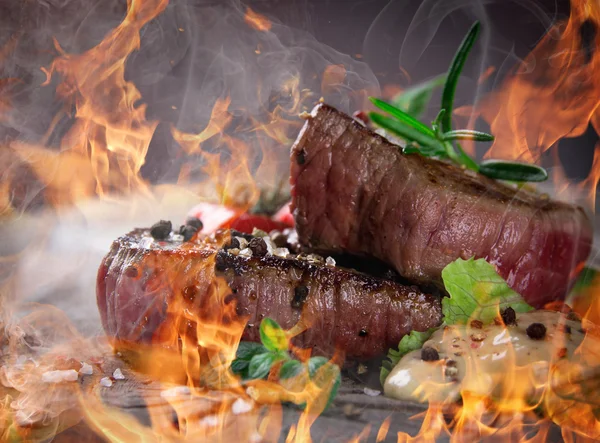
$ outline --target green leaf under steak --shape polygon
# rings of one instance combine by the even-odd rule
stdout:
[[[483,259],[476,260],[472,258],[468,260],[458,259],[445,267],[442,272],[442,277],[446,290],[450,296],[442,299],[442,310],[446,324],[465,324],[468,320],[476,319],[486,323],[491,322],[497,315],[499,309],[504,309],[510,306],[517,312],[521,313],[533,310],[531,306],[527,304],[519,294],[510,288],[506,282],[496,271],[495,267]]]
[[[423,332],[413,331],[408,335],[404,336],[399,343],[398,350],[390,349],[387,356],[383,361],[380,373],[380,381],[383,386],[386,379],[391,371],[404,355],[412,351],[420,349],[423,345],[438,328],[431,328]]]

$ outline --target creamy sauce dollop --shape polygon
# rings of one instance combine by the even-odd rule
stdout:
[[[422,360],[422,350],[413,351],[405,355],[390,373],[384,384],[384,392],[386,396],[404,400],[435,401],[457,401],[461,392],[469,391],[475,395],[506,395],[507,390],[518,396],[535,397],[547,380],[551,363],[564,359],[571,359],[585,336],[581,323],[555,311],[534,311],[517,315],[516,325],[491,324],[486,326],[474,321],[466,325],[455,325],[439,328],[422,347],[436,349],[440,358],[435,361]],[[547,329],[542,339],[530,338],[526,329],[533,323],[542,323]]]

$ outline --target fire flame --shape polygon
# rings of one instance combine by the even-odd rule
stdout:
[[[156,389],[141,390],[147,404],[158,405],[148,408],[150,427],[102,401],[102,383],[119,385],[114,372],[121,361],[112,357],[108,342],[81,338],[57,309],[33,307],[33,313],[14,324],[6,323],[9,354],[0,374],[0,439],[20,438],[40,442],[83,421],[98,434],[113,441],[149,440],[276,441],[282,431],[282,401],[305,405],[297,424],[289,430],[286,441],[310,441],[310,427],[326,406],[331,383],[325,372],[320,380],[296,379],[282,384],[273,371],[268,379],[244,383],[229,370],[246,324],[235,312],[235,304],[226,302],[230,288],[210,274],[205,307],[190,305],[188,288],[199,283],[181,280],[182,275],[206,276],[214,267],[210,258],[197,268],[174,262],[164,271],[165,281],[175,301],[168,304],[168,318],[154,334],[152,347],[113,342],[138,370],[125,375],[153,385]],[[12,143],[0,160],[23,163],[23,171],[41,184],[45,205],[69,205],[91,196],[109,198],[117,192],[148,191],[150,186],[139,174],[159,122],[148,120],[141,93],[125,76],[126,60],[140,45],[140,31],[167,7],[168,0],[128,0],[127,16],[98,46],[80,54],[68,54],[55,42],[59,55],[46,70],[47,86],[58,77],[57,93],[65,105],[55,123],[67,115],[73,122],[56,152],[46,148],[52,129],[40,144]],[[597,3],[573,0],[569,21],[555,26],[497,91],[476,107],[497,137],[487,156],[537,161],[562,138],[580,136],[590,124],[599,132],[600,55],[594,50],[600,43],[600,8]],[[560,426],[565,440],[577,436],[597,438],[600,434],[597,406],[599,356],[597,350],[597,332],[591,327],[600,320],[600,300],[589,296],[575,301],[575,310],[584,315],[588,335],[578,350],[578,363],[569,365],[562,360],[552,361],[547,378],[535,381],[536,401],[530,402],[532,367],[520,367],[513,361],[505,368],[502,396],[493,398],[474,389],[461,391],[461,404],[435,401],[440,385],[422,385],[419,395],[430,400],[429,410],[420,416],[422,427],[416,436],[400,433],[397,441],[433,440],[447,434],[454,442],[488,437],[545,442],[554,423]],[[301,124],[292,118],[316,98],[311,91],[299,89],[299,79],[291,76],[284,86],[285,105],[274,99],[265,121],[238,118],[228,95],[216,100],[207,126],[196,134],[172,127],[171,133],[185,155],[201,158],[201,175],[188,166],[180,170],[180,183],[194,183],[199,193],[210,185],[217,200],[244,211],[258,200],[259,192],[254,176],[273,176],[279,165],[259,158],[267,158],[264,139],[287,145]],[[0,175],[0,214],[11,215],[19,205],[19,173]],[[329,65],[322,74],[321,92],[333,92],[348,76],[344,65]],[[593,202],[600,175],[600,149],[598,145],[589,177],[580,185]],[[273,26],[270,20],[247,7],[244,22],[259,32],[268,32]],[[378,428],[377,442],[389,436],[389,419]],[[0,100],[0,117],[11,106],[7,93]],[[18,79],[1,79],[0,91],[7,91]],[[242,135],[256,135],[258,150]],[[354,440],[359,442],[371,432],[371,424]],[[0,61],[10,50],[11,40],[0,52]],[[305,360],[310,355],[294,349]]]
[[[496,139],[485,157],[516,159],[528,162],[539,163],[544,152],[556,146],[561,138],[581,136],[590,124],[600,133],[600,114],[598,110],[600,89],[600,57],[597,50],[600,44],[600,9],[596,3],[583,0],[571,0],[571,16],[568,21],[555,24],[547,33],[531,53],[507,77],[501,87],[486,98],[478,107],[483,118],[488,122]],[[595,161],[588,179],[581,186],[588,196],[589,206],[593,209],[600,165]],[[596,158],[600,146],[596,146]]]

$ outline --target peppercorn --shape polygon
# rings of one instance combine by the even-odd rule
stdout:
[[[308,287],[304,286],[299,286],[294,289],[294,296],[291,303],[292,308],[299,309],[301,309],[307,297],[309,292]]]
[[[248,247],[252,252],[253,256],[256,256],[261,257],[266,255],[268,251],[267,246],[263,238],[259,237],[255,237],[249,242]]]
[[[506,326],[512,325],[516,325],[516,313],[512,307],[509,307],[504,310],[501,313],[502,320]]]
[[[546,334],[546,326],[541,323],[533,323],[527,327],[526,332],[529,337],[534,340],[540,340],[544,338]]]
[[[150,234],[154,239],[159,240],[163,240],[167,239],[172,230],[172,224],[170,221],[160,220],[160,221],[151,226]]]
[[[438,361],[439,359],[439,354],[437,350],[431,347],[423,347],[421,351],[421,359],[424,361]]]
[[[181,226],[179,233],[183,236],[183,240],[186,242],[190,241],[195,235],[197,233],[197,229],[193,226],[189,225],[183,225],[185,226]]]
[[[303,150],[302,150],[297,154],[296,159],[296,160],[299,165],[303,165],[306,161],[305,155],[305,151]]]
[[[224,252],[219,251],[216,255],[215,258],[215,269],[220,272],[224,272],[227,268],[226,258]]]
[[[361,337],[366,337],[368,335],[368,331],[364,328],[360,330],[358,334]]]
[[[191,226],[197,230],[195,231],[201,231],[203,228],[203,222],[198,218],[191,217],[186,220],[186,225]]]
[[[236,237],[232,237],[230,243],[224,247],[225,250],[234,249],[240,249],[240,245],[241,246],[239,241]]]

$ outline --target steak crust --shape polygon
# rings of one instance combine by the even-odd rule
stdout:
[[[169,316],[176,315],[178,310],[187,309],[201,319],[215,309],[210,300],[210,288],[216,277],[222,277],[231,290],[226,303],[236,303],[236,314],[248,320],[242,340],[259,341],[259,322],[266,317],[273,318],[286,330],[301,322],[310,327],[294,339],[294,344],[330,356],[336,349],[352,359],[368,359],[385,354],[389,348],[397,346],[402,337],[413,330],[424,331],[441,323],[441,305],[439,297],[424,292],[417,287],[370,276],[353,270],[303,260],[296,257],[284,258],[271,255],[246,257],[218,247],[218,242],[199,242],[153,241],[147,230],[139,229],[116,240],[100,267],[97,280],[97,300],[104,328],[109,337],[129,342],[160,343],[161,337],[172,337],[163,330],[169,327]]]
[[[446,265],[458,258],[483,258],[496,266],[500,275],[534,307],[541,307],[548,302],[564,299],[573,280],[589,255],[593,236],[591,224],[582,208],[548,199],[538,194],[509,187],[502,183],[446,163],[417,155],[403,155],[396,146],[346,115],[327,105],[318,105],[311,113],[291,151],[292,208],[300,241],[310,247],[332,252],[339,251],[375,257],[393,266],[403,277],[418,282],[434,283],[442,287],[441,272]]]

